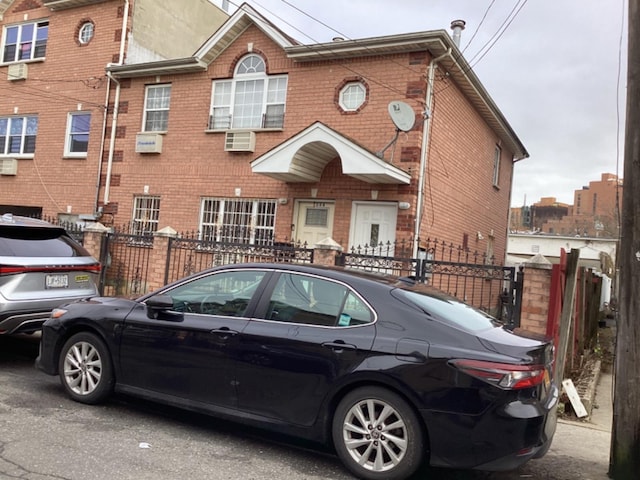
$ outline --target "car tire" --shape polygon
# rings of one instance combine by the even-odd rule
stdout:
[[[69,338],[62,348],[58,363],[60,380],[67,393],[73,400],[87,404],[95,404],[100,402],[110,395],[113,390],[114,380],[113,369],[109,352],[105,344],[97,335],[87,332],[80,332]]]
[[[417,470],[424,458],[424,434],[416,414],[406,401],[398,395],[383,388],[370,386],[356,389],[345,396],[339,404],[334,415],[332,429],[333,442],[337,454],[347,468],[357,477],[370,480],[399,480],[407,478]]]

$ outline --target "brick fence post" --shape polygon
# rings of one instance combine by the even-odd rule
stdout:
[[[552,270],[552,264],[543,255],[539,254],[533,257],[528,261],[524,263],[525,272],[523,290],[520,328],[543,335],[547,334],[547,320],[550,298],[550,293]]]
[[[177,232],[170,227],[165,227],[154,233],[154,237],[153,248],[149,260],[149,270],[147,280],[147,291],[153,291],[158,289],[165,285],[165,277],[169,252],[169,242],[171,238],[177,238]]]
[[[96,222],[97,223],[91,223],[87,226],[85,228],[83,232],[83,246],[95,259],[100,260],[101,254],[102,240],[104,235],[111,230],[109,228],[100,223]],[[102,268],[105,268],[104,264]]]
[[[343,252],[342,246],[329,237],[327,237],[314,245],[313,262],[315,264],[327,266],[336,266],[336,258]]]

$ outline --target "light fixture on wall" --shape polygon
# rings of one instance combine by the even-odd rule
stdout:
[[[312,188],[311,191],[311,196],[312,198],[316,198],[317,197],[318,189],[316,188]]]
[[[279,204],[282,205],[286,205],[288,202],[288,198],[279,198],[278,201]]]
[[[377,200],[378,196],[378,190],[371,190],[371,199],[373,200]]]
[[[398,204],[398,208],[401,210],[406,210],[410,208],[410,203],[408,202],[399,202]]]
[[[476,238],[478,240],[483,240],[484,238],[484,237],[480,231],[477,231]]]

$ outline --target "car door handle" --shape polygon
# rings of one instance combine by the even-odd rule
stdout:
[[[226,340],[238,334],[240,332],[231,330],[225,327],[217,329],[215,329],[211,330],[210,333],[213,334],[217,336],[222,340]]]
[[[332,349],[335,353],[340,353],[346,349],[349,350],[355,350],[358,348],[354,345],[345,343],[345,342],[338,340],[339,341],[331,342],[326,342],[321,345],[325,347]]]

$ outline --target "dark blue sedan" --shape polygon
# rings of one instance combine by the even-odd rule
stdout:
[[[555,430],[558,390],[550,378],[554,350],[550,343],[511,333],[489,316],[454,298],[408,279],[362,273],[351,270],[283,264],[240,264],[208,269],[135,300],[98,297],[61,306],[44,325],[37,366],[47,374],[58,375],[71,399],[94,405],[116,391],[332,445],[348,470],[364,479],[402,479],[411,475],[424,461],[435,466],[507,471],[547,452]]]

